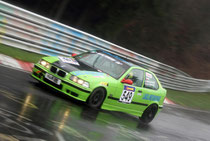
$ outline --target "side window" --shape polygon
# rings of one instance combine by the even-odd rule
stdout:
[[[142,85],[144,77],[144,71],[143,71],[139,69],[134,69],[130,71],[130,72],[126,77],[127,79],[131,79],[133,81],[133,85],[138,87],[142,87]]]
[[[145,82],[144,87],[147,88],[157,90],[159,87],[157,82],[154,76],[153,75],[153,74],[146,72],[145,73]]]

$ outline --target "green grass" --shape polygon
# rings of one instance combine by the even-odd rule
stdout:
[[[182,106],[191,108],[195,109],[206,110],[210,111],[210,92],[206,93],[199,93],[195,92],[197,93],[186,92],[178,91],[167,89],[167,98],[174,102],[175,103]]]
[[[210,110],[210,92],[208,93],[193,93],[178,91],[168,89],[167,92],[167,98],[174,102],[175,103],[182,106],[197,109],[206,110]],[[10,56],[17,59],[25,61],[34,63],[38,62],[41,57],[43,57],[43,55],[38,55],[40,54],[33,53],[19,49],[7,46],[0,44],[0,53],[3,54]]]
[[[0,44],[0,54],[4,54],[23,61],[35,63],[39,61],[39,59],[43,57],[45,55],[41,55],[34,53],[33,53],[19,49],[12,47],[7,46],[2,44]]]

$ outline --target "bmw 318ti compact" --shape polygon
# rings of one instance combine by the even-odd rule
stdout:
[[[60,57],[62,56],[54,57],[43,57],[38,63],[34,65],[32,76],[39,81],[73,98],[86,102],[90,107],[95,108],[100,108],[108,110],[124,112],[133,115],[138,116],[141,121],[145,123],[152,121],[156,114],[162,109],[164,100],[166,95],[166,91],[161,85],[155,74],[150,71],[139,66],[120,57],[104,51],[92,51],[71,57]]]

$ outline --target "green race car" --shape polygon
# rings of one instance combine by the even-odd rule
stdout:
[[[82,101],[87,102],[88,105],[93,108],[100,108],[108,110],[119,111],[131,114],[139,117],[142,122],[147,123],[153,120],[156,114],[162,109],[164,100],[166,95],[166,91],[161,85],[155,74],[148,70],[138,66],[126,60],[119,57],[108,52],[102,51],[92,51],[71,57],[43,57],[38,63],[34,65],[32,76],[36,79],[59,91],[60,91],[69,96]]]

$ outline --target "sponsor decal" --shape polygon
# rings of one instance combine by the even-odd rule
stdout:
[[[151,79],[152,78],[152,74],[146,72],[146,77],[147,79]]]
[[[135,91],[135,87],[128,86],[124,86],[124,89],[119,100],[120,102],[130,104],[132,101],[132,99],[134,95]]]
[[[108,83],[106,82],[101,82],[100,85],[107,86],[108,86]]]
[[[146,87],[147,86],[155,87],[155,82],[154,81],[150,81],[146,80],[145,83]]]
[[[58,58],[63,62],[76,65],[80,65],[79,64],[74,58],[62,57],[59,56]]]
[[[156,84],[155,80],[154,79],[153,75],[147,72],[146,73],[145,86],[148,87],[152,88],[150,87],[155,88]]]
[[[128,86],[124,86],[124,90],[135,92],[135,87]]]
[[[159,102],[161,98],[161,96],[152,95],[148,94],[144,94],[143,98],[141,99],[152,101],[158,101]]]

